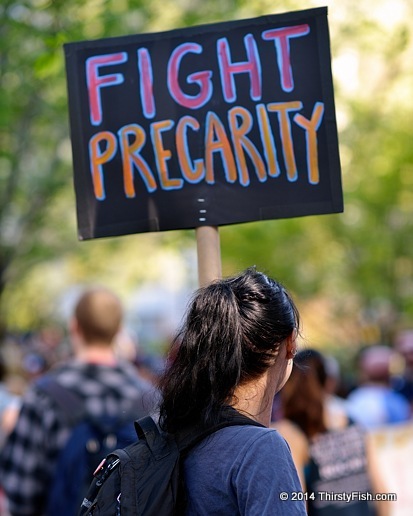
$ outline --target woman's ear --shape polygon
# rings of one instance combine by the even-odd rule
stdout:
[[[293,359],[295,356],[297,352],[297,347],[296,340],[297,334],[296,330],[292,330],[294,331],[287,337],[286,342],[286,358],[289,359]]]

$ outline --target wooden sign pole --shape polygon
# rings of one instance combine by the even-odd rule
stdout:
[[[196,228],[197,251],[198,263],[198,276],[199,286],[203,287],[215,280],[222,278],[222,272],[220,248],[220,241],[218,227],[206,226],[203,226]]]

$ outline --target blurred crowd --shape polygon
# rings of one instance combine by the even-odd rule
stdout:
[[[275,400],[272,426],[280,432],[289,443],[304,491],[314,496],[306,499],[309,515],[353,515],[406,516],[410,514],[413,501],[411,489],[407,481],[413,473],[413,330],[404,330],[397,335],[393,346],[371,345],[360,350],[355,361],[356,374],[351,388],[344,389],[339,365],[335,357],[315,349],[302,349],[295,358],[293,371],[290,378]],[[383,498],[383,493],[386,500],[377,501],[370,498],[373,494]]]

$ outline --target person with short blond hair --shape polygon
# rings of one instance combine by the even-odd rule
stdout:
[[[123,317],[123,311],[120,299],[113,292],[101,287],[96,287],[85,292],[79,300],[75,308],[72,324],[77,325],[77,331],[82,336],[85,345],[92,344],[99,341],[102,344],[106,343],[110,347],[121,326]]]

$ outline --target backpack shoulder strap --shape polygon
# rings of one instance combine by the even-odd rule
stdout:
[[[171,450],[170,446],[171,442],[170,435],[168,440],[168,434],[162,434],[163,438],[160,439],[161,433],[157,425],[151,416],[147,416],[134,422],[136,434],[140,440],[145,440],[153,455],[159,460],[168,455]]]
[[[85,413],[84,405],[81,399],[74,392],[63,386],[58,382],[56,378],[51,375],[45,375],[36,382],[36,386],[42,391],[48,394],[51,399],[56,403],[66,419],[67,423],[72,424],[80,420]]]
[[[155,437],[159,432],[158,426],[157,425],[151,416],[146,416],[146,417],[136,420],[134,424],[137,435],[140,439],[144,439],[152,442]]]

